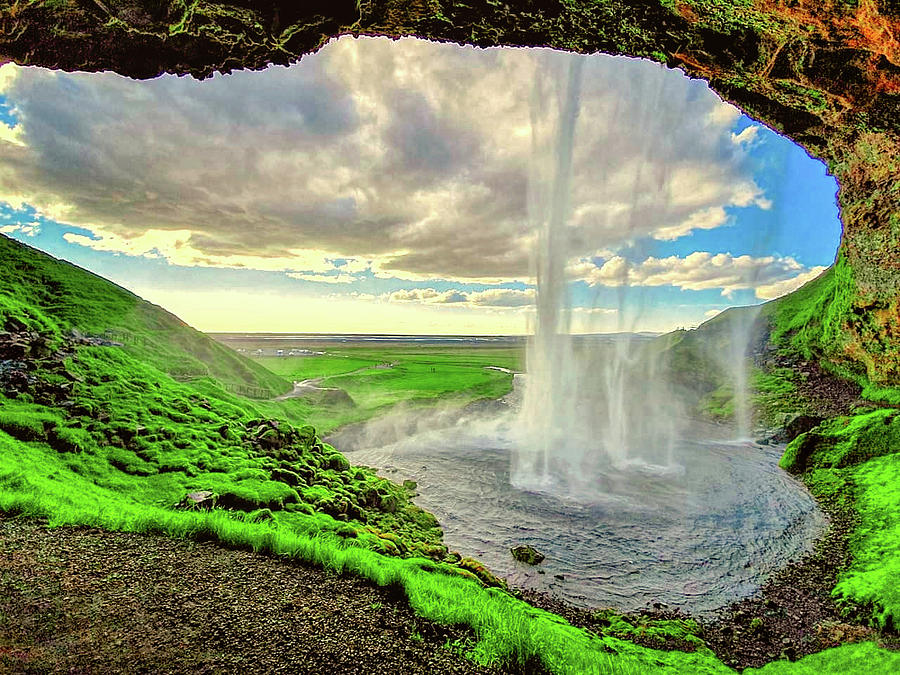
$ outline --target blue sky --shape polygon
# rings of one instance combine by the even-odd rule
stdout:
[[[523,333],[533,319],[537,213],[528,207],[529,181],[551,166],[556,88],[569,58],[585,58],[585,75],[576,138],[567,243],[574,331],[661,330],[697,324],[727,306],[768,301],[814,277],[833,261],[840,237],[835,180],[803,150],[723,103],[702,83],[648,62],[602,56],[574,57],[544,50],[485,50],[420,42],[344,37],[290,68],[218,76],[202,82],[168,76],[142,83],[110,74],[67,74],[6,65],[0,72],[0,232],[98,273],[167,308],[202,330],[435,333]]]

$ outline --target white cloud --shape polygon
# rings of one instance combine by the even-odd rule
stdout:
[[[34,222],[24,223],[17,223],[0,226],[0,233],[9,234],[23,234],[30,237],[36,236],[40,231],[40,223],[35,221]]]
[[[755,125],[747,127],[739,133],[731,133],[731,141],[736,145],[750,145],[757,137],[757,135],[761,127]]]
[[[652,237],[658,240],[674,240],[691,233],[695,230],[706,230],[718,228],[726,224],[729,219],[723,207],[715,206],[692,213],[686,220],[679,224],[666,227],[661,227],[654,231]]]
[[[790,257],[768,256],[764,257],[734,256],[728,253],[713,253],[698,251],[684,257],[672,256],[664,258],[651,257],[639,262],[631,262],[620,256],[616,256],[590,268],[583,264],[577,268],[583,280],[593,286],[599,285],[612,287],[631,286],[671,286],[687,290],[699,291],[717,289],[725,296],[730,296],[734,291],[752,289],[760,300],[777,297],[798,287],[821,272],[825,268],[819,267],[808,269]]]
[[[600,56],[576,57],[546,50],[483,50],[411,40],[359,39],[344,37],[292,67],[214,77],[202,82],[170,76],[139,82],[109,74],[72,74],[6,65],[0,68],[0,89],[15,106],[19,123],[0,134],[0,201],[33,204],[40,213],[94,233],[91,237],[71,233],[68,241],[100,250],[164,258],[175,264],[254,268],[317,275],[334,271],[333,259],[350,259],[344,275],[370,269],[377,275],[419,281],[441,279],[483,284],[529,279],[534,236],[526,204],[531,138],[529,102],[536,71],[547,72],[547,100],[569,58],[586,58],[581,117],[576,134],[570,248],[576,259],[650,235],[664,240],[727,224],[723,215],[729,206],[767,208],[771,204],[756,184],[742,143],[732,143],[731,128],[738,114],[700,83],[644,61]]]
[[[827,269],[825,266],[816,266],[791,278],[756,287],[755,292],[757,297],[764,300],[769,300],[777,298],[787,294],[799,288],[806,283],[814,279]]]
[[[510,307],[519,307],[533,305],[535,301],[536,294],[533,289],[522,290],[508,289],[489,289],[483,291],[468,293],[467,298],[470,303],[477,306]]]
[[[348,274],[327,275],[323,274],[297,273],[288,273],[287,276],[295,279],[319,283],[336,284],[350,284],[359,281],[358,277]]]
[[[432,288],[418,288],[394,291],[387,296],[388,302],[416,302],[430,304],[461,305],[472,307],[515,308],[525,307],[534,305],[536,295],[534,289],[523,290],[499,288],[480,291],[463,291],[454,289],[439,291]]]
[[[708,114],[708,122],[712,125],[727,129],[730,129],[740,116],[741,113],[739,109],[729,103],[719,102]]]

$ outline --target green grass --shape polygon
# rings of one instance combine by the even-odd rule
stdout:
[[[288,382],[193,329],[165,310],[142,300],[128,291],[102,278],[66,262],[55,259],[0,235],[0,260],[3,264],[0,279],[0,327],[12,316],[57,344],[74,330],[90,335],[109,337],[125,344],[125,350],[147,363],[179,379],[187,380],[206,376],[213,377],[225,387],[237,390],[241,388],[259,389],[266,396],[279,394],[291,389]]]
[[[845,645],[808,656],[796,662],[783,661],[774,661],[759,669],[751,668],[742,671],[746,675],[891,675],[900,672],[900,653],[881,648],[871,642]]]
[[[342,346],[328,348],[328,354],[323,356],[259,357],[254,360],[289,381],[323,378],[319,386],[343,389],[353,400],[353,406],[323,403],[323,396],[288,400],[281,403],[281,410],[311,423],[324,434],[339,426],[369,419],[397,405],[418,406],[441,404],[460,406],[475,400],[500,398],[511,390],[512,378],[510,374],[488,369],[487,366],[497,366],[514,370],[520,369],[524,358],[523,350],[514,348],[420,346],[412,348],[405,346],[386,346],[377,348]]]

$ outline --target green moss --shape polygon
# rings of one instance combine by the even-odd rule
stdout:
[[[859,523],[851,536],[850,547],[852,562],[849,568],[841,573],[833,594],[851,607],[861,607],[868,611],[872,623],[881,628],[896,626],[900,612],[900,591],[896,581],[900,576],[900,410],[882,409],[865,414],[828,420],[789,443],[780,463],[782,467],[796,473],[803,472],[803,480],[814,495],[843,509],[853,509],[859,515]]]
[[[856,506],[861,518],[861,524],[850,540],[854,563],[840,578],[834,592],[838,596],[860,605],[872,608],[872,623],[882,628],[897,627],[900,623],[900,516],[900,453],[900,445],[894,444],[894,454],[871,460],[854,469],[852,476],[856,489]]]
[[[894,409],[882,409],[866,414],[849,417],[840,417],[829,420],[808,432],[801,434],[788,445],[780,462],[782,468],[797,474],[809,468],[841,468],[862,462],[872,458],[896,452],[900,449],[900,412]]]
[[[900,653],[879,647],[870,641],[864,643],[845,645],[807,656],[795,662],[784,660],[772,662],[761,668],[749,668],[743,671],[744,675],[810,675],[866,673],[872,675],[891,675],[900,671]]]
[[[640,638],[645,641],[658,642],[661,647],[674,640],[687,643],[698,649],[705,649],[705,644],[701,638],[702,630],[699,624],[691,619],[655,619],[645,616],[624,616],[612,610],[601,610],[594,613],[593,618],[604,626],[602,630],[603,634],[622,639]]]
[[[808,283],[797,291],[765,305],[763,311],[772,320],[773,328],[771,338],[774,343],[792,347],[807,359],[813,359],[823,355],[833,357],[839,356],[846,341],[842,327],[845,315],[850,311],[854,283],[852,271],[844,256],[839,256],[837,262],[818,278]]]

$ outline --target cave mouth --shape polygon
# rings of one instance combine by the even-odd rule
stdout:
[[[528,329],[535,297],[534,213],[546,210],[528,187],[554,180],[557,86],[569,61],[583,61],[584,76],[564,227],[567,322],[572,334],[659,333],[699,324],[728,308],[773,299],[816,277],[833,260],[839,232],[833,181],[805,153],[718,99],[705,85],[646,61],[602,56],[573,56],[545,50],[482,50],[408,40],[398,42],[344,37],[292,68],[214,77],[202,83],[165,76],[142,84],[111,75],[87,76],[16,70],[6,76],[9,157],[16,159],[17,197],[5,200],[14,219],[4,231],[98,271],[206,330],[294,332],[388,332],[521,333]],[[775,468],[775,451],[762,451],[764,468],[745,446],[740,470],[720,445],[709,451],[704,437],[691,447],[679,447],[681,473],[696,482],[666,482],[633,471],[604,494],[629,507],[614,516],[626,531],[654,525],[682,542],[712,531],[718,544],[700,539],[693,551],[719,547],[726,567],[680,583],[685,598],[703,597],[694,604],[665,595],[667,604],[696,611],[712,610],[744,595],[780,562],[806,550],[822,525],[810,498]],[[752,513],[751,520],[772,523],[773,543],[752,563],[725,553],[728,536],[709,527],[710,519],[732,523],[728,532],[754,532],[746,520],[732,517],[773,489],[785,498]],[[595,499],[586,506],[553,505],[543,519],[545,546],[562,518],[581,541],[627,540],[621,532],[610,538],[585,527],[608,515]],[[502,472],[505,431],[489,442],[477,437],[458,449],[468,488]],[[757,486],[719,512],[692,509],[710,498],[703,454],[723,460],[728,481]],[[449,473],[425,497],[434,512],[455,518],[433,494],[477,508],[477,497],[448,494]],[[664,596],[667,568],[651,588],[620,596],[619,605],[630,610]],[[677,499],[691,507],[675,516],[692,524],[682,532],[659,518]],[[613,602],[580,587],[563,597],[584,604]],[[619,569],[631,576],[631,556],[646,564],[650,553],[623,549]],[[634,507],[643,490],[661,497],[652,515]],[[558,568],[560,576],[582,580],[589,572],[582,562]],[[493,462],[479,474],[472,466],[472,456],[487,447]],[[518,490],[526,508],[534,509],[540,491]],[[726,577],[740,578],[733,595],[720,592]],[[684,554],[683,568],[694,572],[703,562]],[[586,548],[581,558],[610,557],[610,552]],[[516,513],[497,511],[488,520],[509,520]],[[503,559],[495,549],[490,561],[503,570]],[[358,324],[334,316],[338,307]]]
[[[569,290],[575,332],[664,331],[697,325],[726,308],[772,300],[813,278],[833,262],[840,237],[835,181],[797,146],[724,103],[703,83],[648,61],[602,55],[575,57],[545,49],[477,49],[408,38],[397,41],[343,36],[292,67],[214,76],[204,81],[164,76],[140,83],[111,74],[70,74],[6,65],[2,79],[5,165],[10,170],[2,231],[91,269],[168,308],[201,330],[307,330],[378,333],[377,320],[392,324],[396,332],[430,332],[425,316],[446,333],[528,333],[527,311],[534,298],[535,232],[527,188],[548,175],[547,141],[553,114],[534,125],[534,98],[551,107],[566,62],[578,58],[585,68],[567,227]],[[305,324],[281,310],[291,300],[306,303]]]

